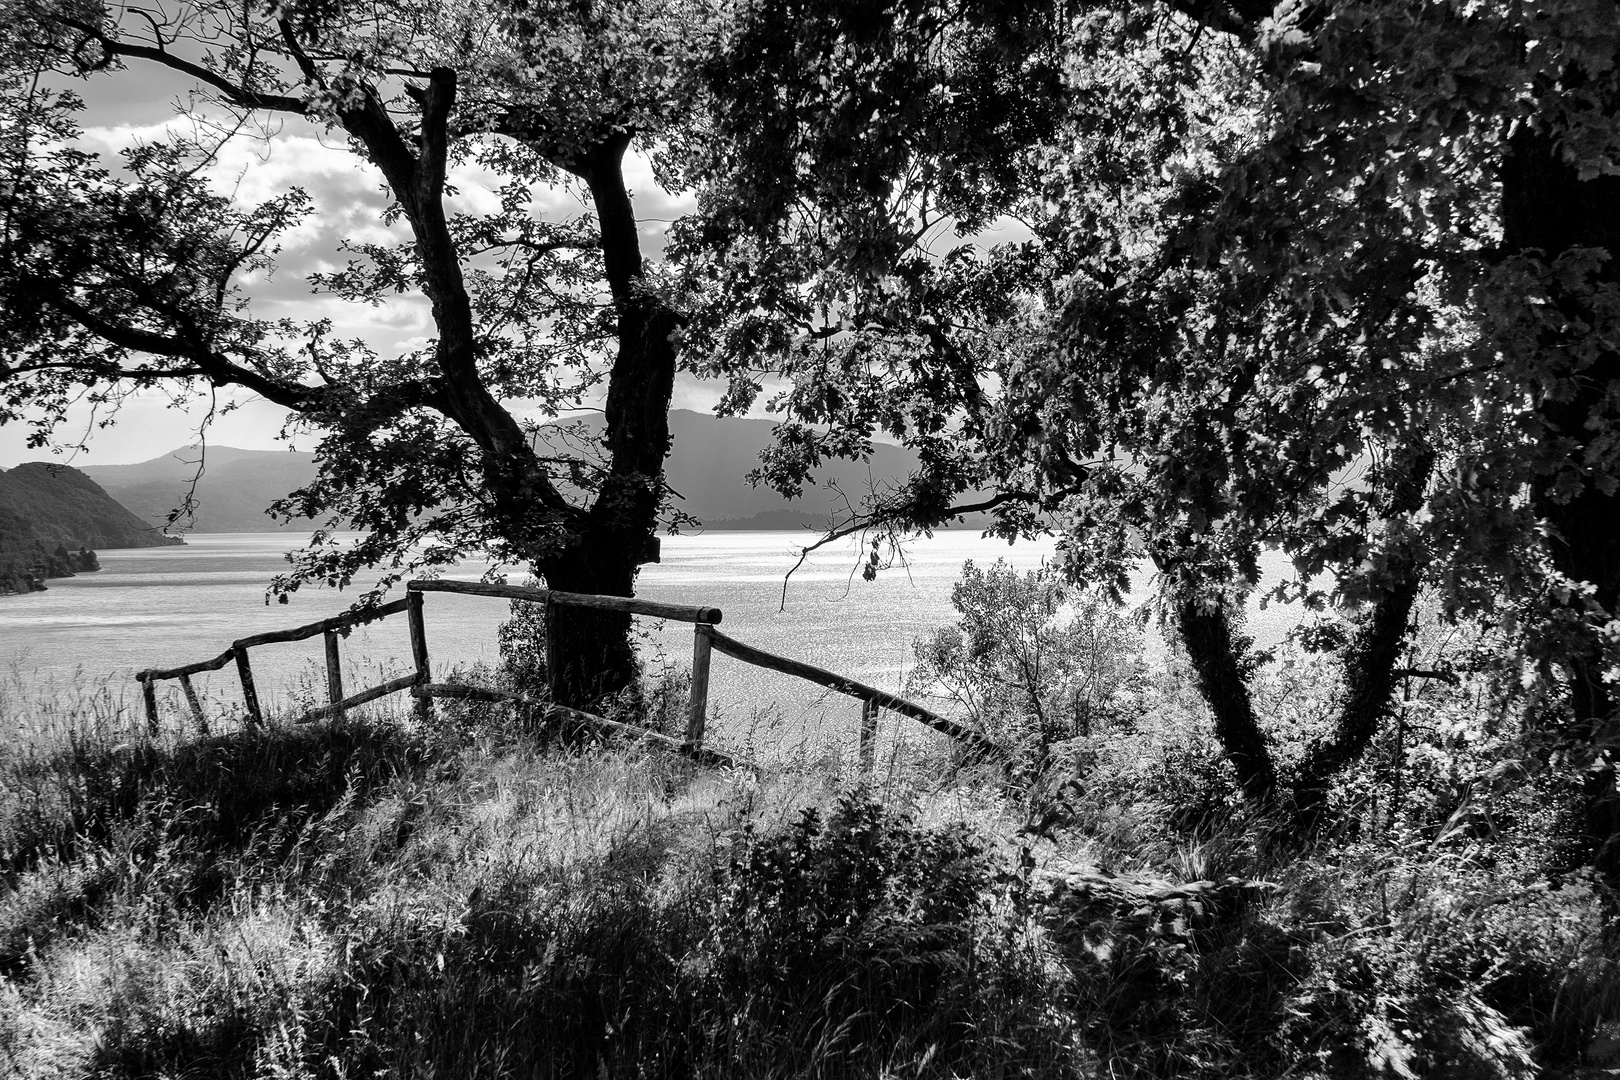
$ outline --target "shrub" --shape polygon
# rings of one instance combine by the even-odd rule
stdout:
[[[1074,1052],[1065,1020],[1052,1014],[1050,977],[1025,930],[1012,885],[1018,880],[988,854],[985,842],[959,823],[939,829],[920,829],[909,814],[882,806],[858,791],[842,798],[826,818],[813,808],[773,837],[745,832],[728,863],[712,920],[710,986],[720,1000],[714,1014],[728,1020],[725,1041],[767,1073],[865,1075],[908,1068],[928,1075],[1012,1074],[1057,1068]]]
[[[1471,1077],[1537,1076],[1540,1066],[1572,1066],[1620,1001],[1620,983],[1602,888],[1584,877],[1549,881],[1533,865],[1503,865],[1502,851],[1475,844],[1449,851],[1384,843],[1353,846],[1326,862],[1303,862],[1289,874],[1290,919],[1313,930],[1308,971],[1290,995],[1274,1041],[1294,1063],[1328,1069],[1333,1075]]]
[[[498,627],[497,637],[502,670],[511,688],[523,692],[539,692],[548,688],[545,605],[514,599],[510,604],[510,618]],[[532,577],[523,582],[524,586],[537,587],[542,583]]]
[[[1113,719],[1141,675],[1141,628],[1104,599],[1101,593],[1069,586],[1049,567],[1019,575],[1002,559],[983,571],[968,560],[952,593],[952,604],[961,617],[956,626],[945,628],[913,644],[917,664],[907,690],[942,693],[956,701],[979,729],[1007,745],[1034,741],[1042,750],[1058,739],[1091,735]]]

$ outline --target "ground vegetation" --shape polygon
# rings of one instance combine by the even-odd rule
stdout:
[[[1499,752],[1518,719],[1487,672],[1412,683],[1395,724],[1331,786],[1337,827],[1304,846],[1266,844],[1215,737],[1185,654],[1158,663],[1108,718],[1047,746],[1045,770],[1012,771],[923,743],[866,773],[833,743],[767,768],[713,769],[623,742],[582,746],[536,739],[531,719],[498,706],[444,704],[431,724],[405,706],[324,722],[241,729],[222,719],[201,737],[170,724],[154,739],[111,691],[42,704],[5,687],[8,731],[0,767],[0,1069],[24,1076],[336,1077],[375,1072],[449,1077],[870,1075],[1095,1077],[1542,1076],[1613,1065],[1620,982],[1603,878],[1565,865],[1550,835],[1578,841],[1561,819],[1581,795],[1567,776],[1505,777]],[[1255,686],[1286,765],[1332,717],[1338,667],[1298,651],[1279,657]],[[1434,622],[1426,645],[1462,657],[1475,647]]]

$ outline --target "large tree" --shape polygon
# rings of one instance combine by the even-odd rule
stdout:
[[[473,554],[529,565],[555,589],[630,596],[639,565],[655,557],[681,315],[647,255],[625,177],[626,152],[637,146],[668,181],[696,117],[692,64],[715,47],[715,12],[707,5],[674,0],[481,4],[214,3],[120,8],[76,0],[17,0],[6,5],[5,83],[0,108],[0,384],[0,422],[34,423],[36,443],[50,439],[75,401],[112,406],[130,392],[159,387],[181,396],[237,387],[289,410],[292,428],[318,436],[319,478],[281,506],[326,522],[277,586],[284,594],[309,581],[345,585],[363,568],[382,564],[397,576]],[[279,237],[326,208],[297,188],[259,205],[242,205],[211,170],[227,140],[268,139],[288,120],[329,131],[383,187],[390,239],[357,240],[332,253],[314,288],[360,304],[381,305],[400,294],[426,299],[432,326],[424,347],[384,355],[323,319],[266,319],[253,304],[274,268]],[[190,82],[197,92],[164,137],[130,143],[112,163],[80,147],[73,79],[136,82],[159,68]],[[626,685],[635,671],[626,618],[582,611],[559,637],[559,687],[568,704],[582,705]],[[598,447],[540,435],[534,420],[601,400],[606,431]],[[501,178],[492,206],[458,199],[447,178],[458,166]],[[589,197],[586,214],[550,219],[534,210],[537,194],[564,184]],[[333,525],[362,530],[358,544],[337,544]]]
[[[1530,667],[1550,674],[1564,704],[1546,716],[1588,778],[1589,838],[1598,847],[1616,836],[1610,738],[1620,560],[1616,258],[1620,251],[1620,9],[1610,0],[1562,0],[1549,4],[1173,0],[1122,5],[900,1],[876,6],[765,3],[713,78],[719,93],[741,102],[758,86],[777,86],[771,118],[724,113],[740,147],[726,235],[709,237],[722,251],[756,250],[754,283],[715,337],[740,358],[764,339],[755,310],[790,311],[760,298],[799,294],[821,302],[769,324],[796,377],[776,478],[791,484],[796,462],[857,447],[879,426],[923,448],[927,471],[860,522],[936,523],[965,492],[991,490],[1004,533],[1027,529],[1036,510],[1060,524],[1070,573],[1117,587],[1144,556],[1159,568],[1167,614],[1187,645],[1241,786],[1255,802],[1319,814],[1328,779],[1367,745],[1386,712],[1418,590],[1434,586],[1450,612],[1514,620]],[[1249,657],[1234,614],[1259,583],[1258,553],[1270,543],[1290,554],[1299,576],[1277,588],[1343,614],[1341,702],[1332,731],[1284,778],[1248,694]],[[953,225],[969,235],[996,221],[1021,223],[1027,238],[925,251],[919,242]],[[801,256],[805,236],[820,244],[821,259]]]

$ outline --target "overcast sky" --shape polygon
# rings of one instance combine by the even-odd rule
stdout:
[[[306,274],[343,264],[342,240],[378,240],[388,235],[378,218],[385,203],[380,175],[344,147],[342,139],[295,118],[287,118],[269,142],[240,138],[223,155],[215,178],[247,203],[261,202],[297,184],[310,193],[315,211],[309,220],[283,236],[274,279],[251,283],[255,312],[264,317],[332,318],[338,337],[364,337],[381,353],[425,344],[432,330],[425,301],[407,294],[378,309],[311,294]],[[114,425],[101,429],[88,409],[77,410],[64,433],[72,440],[88,435],[89,452],[66,459],[26,447],[27,428],[15,425],[0,426],[0,467],[40,458],[89,465],[143,461],[195,441],[210,403],[202,402],[179,408],[164,394],[152,392],[127,401]],[[173,103],[187,92],[188,81],[164,69],[134,61],[126,71],[94,77],[76,85],[88,106],[83,118],[85,146],[113,157],[134,139],[155,137],[175,121]],[[286,448],[277,438],[285,411],[240,391],[233,399],[239,408],[214,419],[208,437],[214,444],[261,449]],[[627,163],[628,180],[644,232],[644,249],[654,255],[667,222],[690,209],[690,199],[671,197],[656,186],[644,159],[633,156]],[[450,177],[461,209],[494,207],[493,177],[462,169]],[[719,397],[719,388],[682,376],[677,383],[674,406],[708,410]],[[538,210],[549,217],[575,216],[585,208],[577,193],[561,188],[548,192]]]

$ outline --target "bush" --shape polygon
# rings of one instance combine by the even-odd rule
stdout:
[[[1049,567],[1019,575],[1002,559],[985,571],[968,561],[952,593],[952,604],[961,617],[958,623],[914,644],[916,663],[907,691],[941,693],[955,700],[975,726],[1006,746],[1033,742],[1044,750],[1057,740],[1100,732],[1117,714],[1141,677],[1141,628],[1098,593],[1069,586]]]
[[[1309,1063],[1338,1075],[1455,1078],[1536,1076],[1541,1066],[1573,1066],[1620,1002],[1620,987],[1603,888],[1583,877],[1553,882],[1537,871],[1534,857],[1517,866],[1501,862],[1504,852],[1473,844],[1458,850],[1437,852],[1426,845],[1401,848],[1387,843],[1356,846],[1334,856],[1335,864],[1309,860],[1291,870],[1289,919],[1313,929],[1308,972],[1291,993],[1274,1041],[1297,1064]]]
[[[1049,1009],[1053,996],[1049,973],[1028,937],[1016,896],[1018,879],[989,855],[984,841],[960,824],[933,830],[919,828],[908,813],[887,808],[858,792],[842,798],[827,818],[812,808],[774,837],[746,832],[730,857],[712,920],[710,985],[719,1000],[713,1014],[728,1019],[726,1042],[770,1075],[868,1075],[902,1070],[930,1075],[1018,1075],[1072,1066],[1075,1051],[1067,1021]]]
[[[548,690],[545,605],[514,599],[510,604],[510,618],[499,626],[497,636],[502,671],[509,686],[519,692],[538,693]],[[542,584],[531,576],[522,583],[526,586],[538,587]]]

